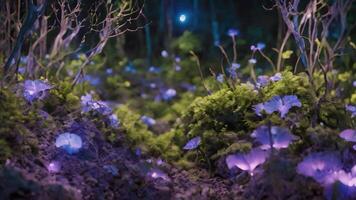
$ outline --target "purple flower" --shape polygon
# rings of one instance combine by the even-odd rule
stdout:
[[[267,152],[257,148],[253,149],[249,152],[250,153],[244,154],[240,153],[227,156],[225,161],[229,169],[232,169],[233,167],[237,167],[241,169],[241,170],[248,171],[252,176],[254,170],[258,165],[263,164],[268,156]]]
[[[136,148],[135,151],[135,155],[137,156],[141,156],[142,154],[142,152],[140,148]]]
[[[297,96],[293,95],[288,95],[284,96],[275,96],[273,97],[268,101],[262,104],[264,106],[258,105],[258,109],[256,109],[257,105],[255,107],[254,105],[255,111],[255,113],[260,116],[261,116],[261,111],[263,110],[267,112],[268,114],[272,114],[273,112],[278,111],[279,112],[281,117],[284,118],[285,116],[289,111],[292,107],[301,107],[302,105]]]
[[[153,89],[157,87],[157,84],[155,83],[150,83],[149,86],[152,90]]]
[[[259,50],[259,51],[263,50],[266,46],[264,43],[260,42],[255,45],[251,45],[250,49],[253,51],[255,51]]]
[[[24,67],[19,67],[18,69],[18,73],[22,74],[23,76],[25,74],[26,70],[26,68]]]
[[[276,126],[272,126],[270,130],[268,126],[264,125],[259,127],[255,130],[253,132],[250,136],[257,139],[255,140],[262,144],[261,149],[270,149],[270,137],[269,130],[270,132],[271,130],[272,140],[272,147],[278,149],[287,148],[292,141],[298,139],[298,137],[290,133],[288,129]]]
[[[347,129],[343,131],[338,135],[342,138],[347,141],[352,142],[356,142],[356,130],[351,129]]]
[[[238,63],[234,63],[234,61],[231,65],[231,68],[234,70],[236,70],[240,68],[242,66]]]
[[[57,148],[61,148],[65,150],[68,154],[74,154],[78,152],[82,146],[82,140],[80,136],[76,134],[68,133],[69,132],[61,134],[57,137],[55,144]]]
[[[149,72],[154,73],[160,73],[160,68],[155,66],[150,66],[148,70]]]
[[[260,103],[255,105],[254,104],[253,109],[258,116],[262,116],[261,112],[264,110],[264,104],[262,103]]]
[[[224,75],[222,74],[218,74],[218,76],[216,78],[217,81],[221,83],[225,82],[224,81]]]
[[[43,99],[47,91],[53,87],[41,80],[33,80],[35,81],[30,80],[26,80],[24,84],[24,98],[29,102],[31,102],[38,99]]]
[[[232,63],[231,66],[231,68],[230,66],[227,70],[229,74],[232,79],[236,79],[237,77],[237,73],[236,71],[239,67],[240,69],[240,64],[236,63]]]
[[[233,28],[229,28],[231,29],[228,29],[227,34],[228,36],[233,37],[238,36],[240,34],[239,30]]]
[[[275,82],[276,82],[282,79],[282,74],[281,73],[277,73],[268,79],[270,79],[270,81]]]
[[[350,112],[351,114],[351,116],[352,118],[356,116],[356,106],[350,105],[346,105],[346,110]]]
[[[167,58],[168,56],[168,52],[166,50],[162,50],[161,52],[161,56],[164,58]]]
[[[101,101],[97,101],[92,99],[92,95],[91,94],[87,94],[83,96],[82,95],[81,100],[82,112],[87,112],[94,111],[99,113],[103,115],[108,115],[112,114],[112,110],[111,109],[105,102]]]
[[[170,88],[165,91],[164,92],[162,95],[162,99],[166,101],[169,101],[176,96],[177,93],[175,89],[171,88]]]
[[[297,169],[297,173],[308,177],[312,177],[315,180],[321,184],[326,185],[327,185],[331,184],[335,182],[335,174],[342,169],[342,165],[339,159],[335,154],[336,153],[328,153],[322,152],[324,153],[313,153],[304,158],[303,161],[298,164]]]
[[[111,68],[107,68],[106,70],[106,74],[110,75],[111,74],[113,73],[113,69]]]
[[[181,58],[177,56],[176,58],[175,56],[175,61],[176,63],[180,63],[181,62]]]
[[[47,170],[51,173],[57,173],[59,172],[61,167],[59,162],[55,161],[53,161],[49,163],[47,167]]]
[[[181,66],[177,64],[175,66],[175,71],[181,71]]]
[[[155,179],[161,179],[165,181],[170,181],[170,179],[167,174],[162,171],[159,169],[151,169],[147,174],[148,177]]]
[[[108,118],[109,122],[109,125],[114,128],[118,128],[120,123],[119,119],[118,118],[115,114],[111,114]]]
[[[145,124],[150,127],[156,124],[156,121],[152,118],[144,115],[141,117],[141,121]]]
[[[195,137],[188,141],[183,148],[185,150],[190,150],[195,149],[200,145],[201,141],[201,137],[200,136],[196,136],[198,137]]]
[[[356,81],[353,81],[353,87],[356,87]]]
[[[269,81],[269,77],[266,75],[260,75],[262,76],[258,76],[257,79],[257,85],[256,83],[257,88],[260,88],[265,86],[268,85]]]
[[[346,173],[345,171],[341,170],[337,172],[334,172],[333,176],[335,180],[333,184],[324,185],[325,188],[324,193],[325,197],[329,200],[334,199],[356,199],[356,180],[355,176],[351,173]]]

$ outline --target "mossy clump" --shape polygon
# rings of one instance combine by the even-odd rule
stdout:
[[[149,153],[154,156],[159,156],[167,160],[177,160],[181,153],[180,148],[173,143],[175,139],[176,134],[175,129],[160,135],[156,135],[148,129],[148,127],[140,121],[141,116],[128,108],[127,106],[123,105],[117,108],[115,113],[120,120],[120,128],[123,132],[125,137],[129,143],[130,146],[134,148],[140,148],[143,153]]]
[[[149,150],[148,148],[153,145],[154,136],[152,132],[148,130],[148,127],[140,121],[141,116],[131,110],[126,106],[125,105],[121,105],[116,109],[115,113],[118,117],[120,120],[120,124],[122,127],[124,131],[125,137],[129,142],[130,146],[139,147],[140,147],[145,151]]]
[[[73,88],[72,89],[72,84],[68,81],[62,81],[57,83],[57,87],[54,88],[50,91],[50,95],[44,100],[44,108],[47,112],[52,113],[52,112],[61,113],[65,115],[75,110],[79,109],[80,105],[80,99],[77,95],[84,92],[80,89],[80,85],[78,85]]]
[[[229,147],[240,140],[246,138],[248,131],[248,126],[245,122],[245,116],[249,111],[250,113],[253,103],[257,101],[257,93],[251,85],[245,84],[240,84],[233,89],[225,88],[214,93],[209,96],[196,98],[188,108],[187,110],[183,112],[181,119],[177,121],[177,129],[180,131],[176,131],[175,142],[176,146],[182,146],[191,138],[199,135],[202,139],[202,143],[199,148],[204,152],[206,158],[212,159],[228,151]]]
[[[0,88],[0,120],[1,124],[0,129],[0,147],[1,151],[0,156],[0,164],[14,152],[13,150],[23,149],[27,147],[28,141],[26,140],[29,132],[25,125],[35,121],[35,114],[30,110],[24,110],[25,103],[22,98],[18,98],[13,92],[5,88]],[[32,141],[29,148],[32,148],[31,145],[37,143]]]

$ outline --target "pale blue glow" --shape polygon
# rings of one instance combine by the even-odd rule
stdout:
[[[184,23],[187,19],[186,15],[185,14],[181,14],[179,17],[179,21],[182,23]]]

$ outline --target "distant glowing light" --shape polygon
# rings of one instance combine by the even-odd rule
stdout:
[[[183,23],[187,20],[187,16],[185,14],[181,14],[179,17],[179,21],[182,23]]]

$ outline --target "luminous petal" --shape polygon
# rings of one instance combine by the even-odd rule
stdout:
[[[147,176],[152,178],[155,179],[162,179],[166,181],[170,181],[170,179],[167,174],[162,171],[158,169],[151,169],[147,174]]]
[[[267,152],[262,150],[258,148],[254,148],[256,149],[252,149],[249,153],[245,154],[237,153],[239,154],[230,155],[226,157],[226,163],[229,169],[231,169],[236,166],[242,170],[247,171],[249,171],[249,173],[252,173],[257,166],[265,162],[268,155]]]
[[[69,132],[61,134],[57,137],[55,144],[57,146],[55,147],[62,148],[69,154],[73,154],[78,152],[82,146],[82,140],[80,136],[76,134],[68,133]]]
[[[297,168],[297,172],[302,175],[313,178],[318,182],[322,184],[327,185],[334,182],[334,174],[339,171],[341,170],[342,166],[340,159],[336,156],[336,153],[328,153],[322,152],[324,153],[313,153],[304,158],[304,160],[298,164]]]
[[[352,142],[356,142],[356,130],[351,129],[347,129],[343,131],[338,135],[342,138],[347,141]]]
[[[298,139],[298,137],[290,133],[291,132],[287,129],[276,126],[272,126],[271,129],[271,133],[272,137],[273,147],[277,149],[286,148],[287,148],[292,141]],[[264,149],[270,149],[270,136],[268,126],[263,125],[263,126],[258,127],[257,129],[252,132],[251,137],[256,138],[256,142],[257,141],[262,144],[261,148]]]
[[[195,137],[188,141],[184,147],[182,148],[185,150],[191,150],[196,148],[200,145],[201,141],[201,137],[200,136],[196,136],[198,137]]]

